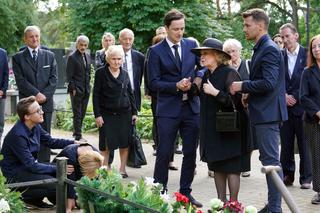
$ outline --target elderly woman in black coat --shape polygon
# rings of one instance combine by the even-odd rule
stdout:
[[[218,198],[225,202],[227,201],[226,192],[227,184],[230,192],[230,200],[237,200],[240,186],[240,174],[241,172],[250,170],[250,149],[248,149],[247,132],[248,125],[247,120],[247,116],[241,103],[241,93],[234,96],[229,95],[229,87],[232,82],[240,80],[240,77],[236,70],[229,65],[230,59],[230,55],[222,50],[222,44],[218,39],[209,38],[204,41],[203,46],[192,50],[193,53],[201,57],[201,64],[209,69],[203,75],[200,91],[200,99],[201,103],[200,114],[200,148],[201,160],[207,162],[209,170],[214,171],[214,177],[218,195]],[[217,130],[216,121],[216,115],[218,111],[230,112],[238,110],[240,131],[222,132]]]

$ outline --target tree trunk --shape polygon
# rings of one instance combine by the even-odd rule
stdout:
[[[222,13],[220,5],[220,0],[216,0],[217,12],[217,17],[222,17]]]
[[[299,29],[298,14],[298,4],[296,0],[290,0],[289,2],[292,8],[292,22],[294,26],[295,26],[298,31],[299,34]]]

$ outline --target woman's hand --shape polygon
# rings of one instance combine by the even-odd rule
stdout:
[[[215,88],[211,83],[209,79],[208,78],[207,83],[204,83],[203,86],[204,92],[209,95],[216,96],[217,96],[220,91]]]
[[[74,166],[73,165],[69,165],[68,163],[67,168],[67,175],[69,175],[73,173],[74,171]]]
[[[102,116],[100,116],[96,118],[95,121],[98,128],[102,127],[102,126],[104,123]]]
[[[135,125],[136,124],[138,120],[138,116],[136,115],[132,115],[132,124]]]

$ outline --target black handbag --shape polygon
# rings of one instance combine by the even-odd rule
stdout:
[[[144,152],[142,146],[140,138],[137,133],[135,125],[133,127],[131,140],[129,144],[129,152],[128,156],[127,165],[131,167],[139,168],[143,165],[146,165],[147,163]]]
[[[236,110],[235,105],[232,99],[231,99],[233,110],[232,112],[224,112],[220,111],[216,112],[216,131],[219,132],[236,132],[240,131],[240,125],[239,116],[239,112]]]

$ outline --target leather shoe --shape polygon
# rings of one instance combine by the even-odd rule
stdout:
[[[283,180],[283,183],[287,186],[292,186],[293,185],[293,181],[291,177],[289,176],[285,176]]]
[[[128,178],[128,174],[125,172],[126,173],[121,173],[122,178]]]
[[[263,208],[258,211],[258,213],[269,213],[269,210],[268,205],[265,205]]]
[[[191,194],[187,195],[184,195],[189,199],[190,203],[198,208],[199,208],[203,207],[202,203],[201,203],[194,198]]]
[[[174,153],[177,154],[182,154],[183,153],[182,150],[181,150],[177,148]]]
[[[178,170],[178,167],[177,167],[173,165],[169,165],[168,169],[169,167],[169,170],[173,170],[174,171]]]
[[[311,188],[311,184],[309,183],[303,183],[302,185],[301,183],[300,189],[310,189]]]

